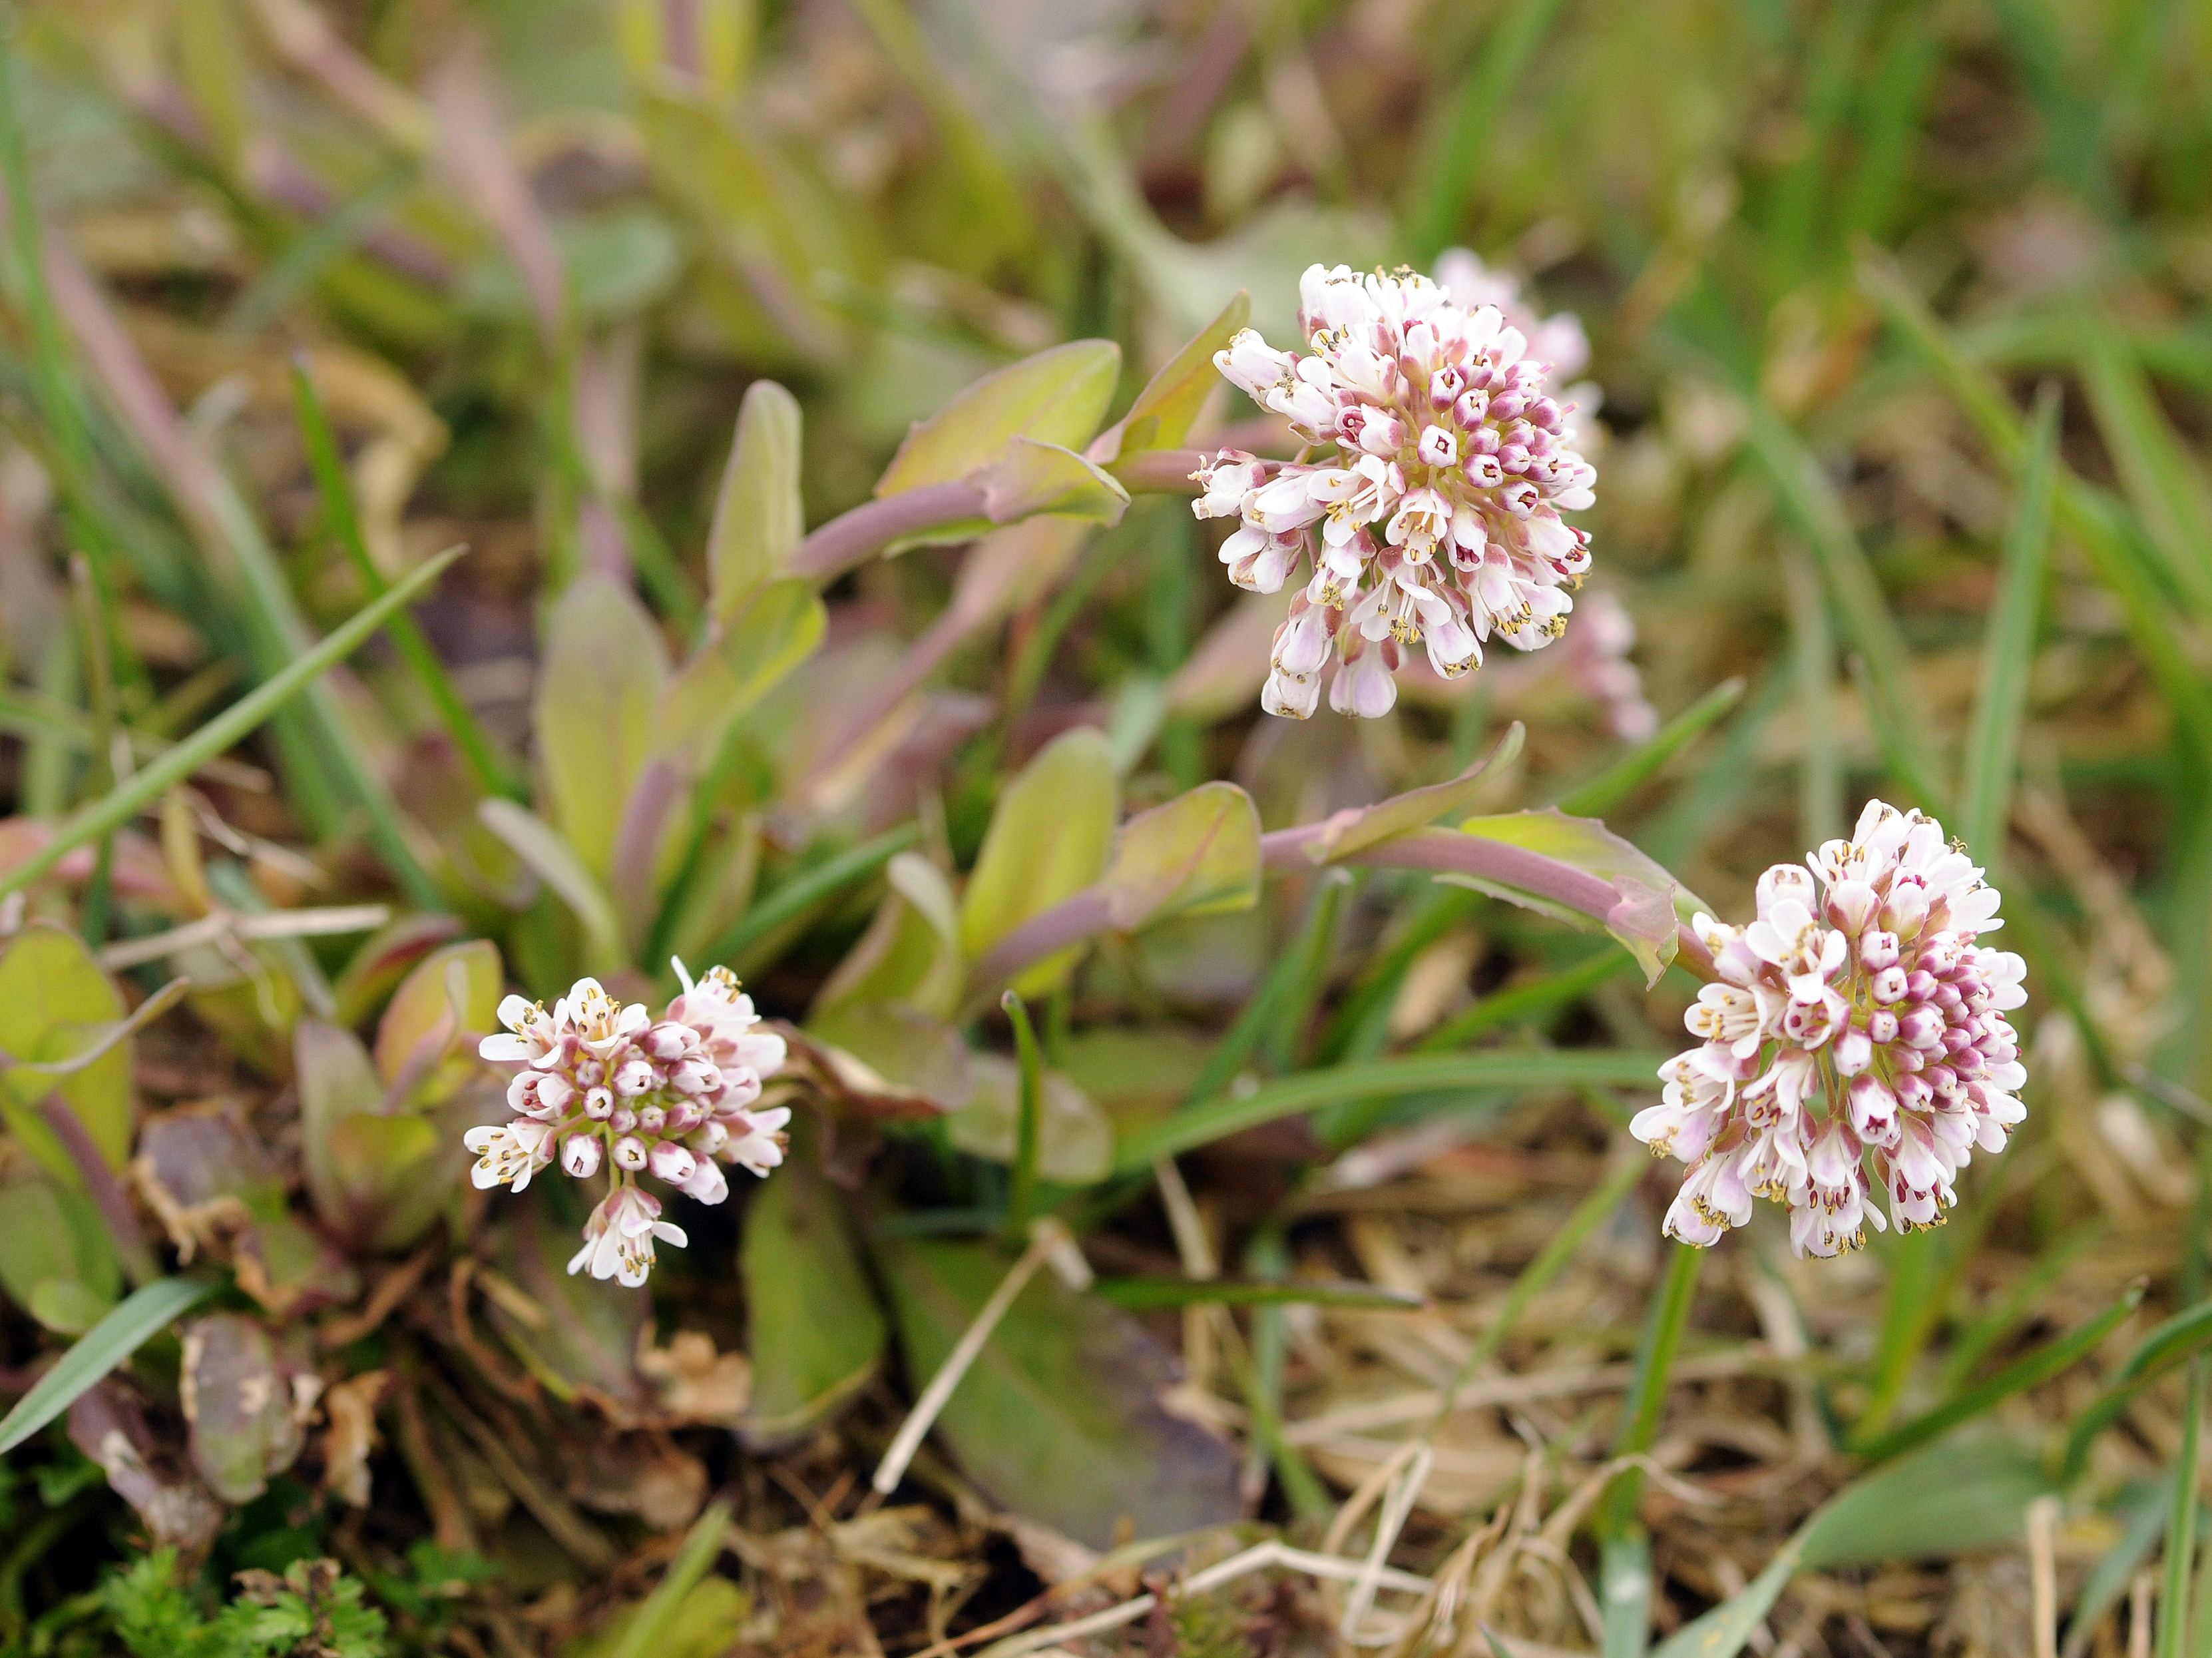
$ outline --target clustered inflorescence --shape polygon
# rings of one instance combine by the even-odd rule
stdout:
[[[2026,1112],[2015,1095],[2027,1077],[2006,1011],[2024,1003],[2022,959],[1976,942],[1998,927],[1999,894],[1936,820],[1876,801],[1866,805],[1850,839],[1826,842],[1803,865],[1775,865],[1757,883],[1758,920],[1741,930],[1698,915],[1694,929],[1713,954],[1718,981],[1705,987],[1685,1021],[1703,1043],[1663,1065],[1664,1101],[1638,1114],[1632,1131],[1657,1154],[1678,1156],[1689,1169],[1664,1225],[1671,1237],[1701,1247],[1749,1220],[1755,1196],[1788,1204],[1795,1251],[1826,1258],[1862,1245],[1864,1220],[1886,1223],[1869,1198],[1869,1167],[1888,1189],[1890,1215],[1902,1232],[1939,1223],[1955,1198],[1954,1181],[1976,1147],[1994,1154]]]
[[[498,1010],[507,1033],[486,1037],[478,1050],[484,1059],[521,1064],[507,1088],[507,1104],[518,1114],[507,1124],[471,1129],[464,1141],[479,1156],[472,1174],[477,1188],[509,1184],[517,1192],[556,1157],[569,1176],[586,1179],[611,1165],[612,1186],[586,1222],[583,1245],[568,1269],[640,1286],[652,1269],[655,1238],[681,1247],[688,1241],[681,1228],[660,1220],[661,1203],[637,1183],[647,1173],[707,1204],[720,1204],[729,1192],[720,1163],[736,1164],[761,1177],[781,1162],[787,1108],[751,1109],[787,1056],[782,1037],[754,1029],[758,1015],[732,974],[716,966],[695,983],[678,961],[684,989],[656,1023],[642,1005],[617,1003],[594,978],[580,978],[551,1010],[510,995]]]
[[[1528,339],[1492,304],[1456,305],[1445,288],[1410,271],[1363,275],[1315,265],[1302,278],[1300,321],[1312,355],[1277,351],[1254,330],[1242,331],[1214,359],[1222,374],[1263,406],[1284,416],[1309,446],[1334,445],[1321,459],[1277,462],[1224,449],[1192,476],[1202,487],[1196,515],[1239,521],[1219,552],[1233,581],[1255,592],[1275,593],[1309,556],[1314,570],[1275,638],[1264,708],[1304,719],[1316,708],[1322,671],[1336,660],[1329,704],[1340,713],[1379,717],[1395,703],[1395,673],[1410,646],[1424,644],[1434,671],[1450,680],[1480,664],[1482,643],[1494,635],[1528,650],[1559,637],[1589,558],[1588,535],[1559,517],[1592,504],[1595,470],[1574,448],[1571,412],[1549,393],[1550,364],[1528,355]]]

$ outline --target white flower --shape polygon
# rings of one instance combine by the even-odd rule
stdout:
[[[778,1107],[748,1114],[742,1120],[738,1131],[717,1155],[722,1161],[736,1164],[763,1178],[783,1161],[784,1149],[781,1134],[792,1115],[788,1108]]]
[[[611,1167],[615,1187],[594,1214],[572,1272],[590,1265],[594,1276],[642,1283],[651,1264],[653,1237],[682,1245],[683,1233],[659,1221],[659,1203],[635,1183],[647,1175],[703,1203],[723,1202],[728,1185],[714,1160],[735,1161],[763,1175],[781,1161],[787,1109],[748,1112],[787,1056],[783,1038],[757,1028],[759,1015],[733,976],[717,966],[695,982],[680,960],[673,966],[684,988],[657,1022],[642,1005],[618,1003],[595,979],[580,978],[552,1009],[509,996],[499,1009],[507,1033],[484,1039],[484,1057],[524,1066],[508,1082],[509,1123],[469,1130],[464,1142],[479,1158],[472,1175],[478,1188],[507,1183],[519,1191],[557,1155],[564,1173],[584,1179]]]
[[[1494,633],[1524,650],[1540,649],[1561,635],[1572,605],[1566,591],[1589,568],[1588,538],[1558,515],[1591,505],[1595,470],[1573,448],[1567,409],[1548,393],[1547,359],[1523,357],[1528,337],[1586,356],[1578,329],[1553,324],[1509,326],[1498,308],[1408,271],[1365,274],[1314,265],[1301,278],[1301,322],[1311,354],[1278,352],[1247,329],[1215,357],[1224,375],[1331,454],[1279,464],[1224,450],[1192,475],[1202,485],[1196,516],[1240,520],[1219,555],[1237,585],[1267,593],[1285,586],[1300,557],[1312,557],[1316,574],[1305,596],[1319,611],[1279,638],[1261,704],[1269,711],[1302,718],[1312,713],[1329,659],[1340,663],[1330,686],[1333,708],[1371,718],[1395,702],[1382,684],[1402,661],[1401,650],[1370,656],[1358,642],[1389,636],[1401,647],[1426,641],[1432,667],[1449,677],[1480,663],[1480,643]],[[1338,625],[1338,615],[1363,592],[1369,600],[1354,632]],[[1407,593],[1383,615],[1379,594],[1395,584]]]
[[[654,1239],[684,1248],[689,1240],[681,1228],[659,1220],[659,1202],[635,1186],[618,1186],[593,1210],[584,1228],[584,1244],[567,1266],[571,1276],[587,1269],[595,1279],[615,1277],[627,1288],[645,1284],[654,1260]]]
[[[551,1160],[554,1130],[551,1125],[526,1119],[519,1119],[504,1125],[476,1127],[466,1131],[463,1137],[466,1149],[479,1155],[471,1173],[477,1189],[509,1184],[517,1193],[525,1189],[536,1171]]]
[[[1662,1103],[1638,1113],[1631,1131],[1657,1153],[1680,1156],[1690,1167],[1665,1228],[1683,1241],[1706,1245],[1747,1219],[1754,1195],[1788,1204],[1796,1253],[1826,1257],[1859,1246],[1866,1221],[1908,1229],[1940,1223],[1973,1149],[1995,1153],[2025,1113],[2016,1096],[2027,1079],[2006,1011],[2021,1005],[2025,967],[2018,956],[1978,944],[1977,935],[1996,927],[1999,896],[1934,820],[1871,802],[1849,841],[1830,841],[1799,865],[1775,865],[1757,883],[1757,919],[1740,930],[1698,916],[1692,929],[1713,955],[1717,982],[1705,986],[1685,1022],[1704,1045],[1668,1062]],[[1869,1202],[1870,1178],[1888,1187],[1888,1218]]]

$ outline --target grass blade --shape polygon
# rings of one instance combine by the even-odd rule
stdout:
[[[2124,610],[2133,643],[2202,763],[2212,764],[2212,686],[2198,671],[2191,651],[2177,630],[2164,582],[2155,572],[2140,532],[2120,503],[2061,468],[2054,497],[2057,522],[2075,539]],[[1897,270],[1881,256],[1869,251],[1860,259],[1860,283],[1938,382],[1970,417],[1999,463],[2016,469],[2028,442],[2024,421],[1995,381],[1971,358]]]
[[[2185,1658],[2189,1623],[2190,1571],[2195,1557],[2195,1526],[2199,1503],[2198,1479],[2203,1415],[2205,1402],[2206,1361],[2200,1356],[2191,1360],[2182,1411],[2182,1446],[2176,1462],[2172,1503],[2166,1529],[2165,1579],[2160,1600],[2155,1643],[2156,1658]]]
[[[1667,1268],[1640,1341],[1633,1376],[1612,1449],[1615,1457],[1648,1452],[1654,1442],[1668,1391],[1668,1377],[1688,1320],[1704,1251],[1677,1242],[1668,1248]],[[1639,1466],[1617,1473],[1600,1502],[1593,1525],[1601,1540],[1608,1543],[1631,1535],[1636,1529],[1645,1475]]]
[[[1175,1155],[1254,1126],[1346,1100],[1452,1090],[1526,1089],[1593,1085],[1650,1085],[1664,1055],[1609,1049],[1496,1051],[1468,1055],[1422,1055],[1395,1058],[1312,1071],[1264,1084],[1247,1095],[1209,1098],[1127,1133],[1116,1146],[1115,1169],[1121,1173],[1146,1168],[1155,1157]]]
[[[214,1292],[218,1286],[213,1278],[173,1277],[161,1278],[141,1288],[112,1309],[80,1338],[0,1420],[0,1455],[15,1448],[67,1410],[80,1397],[131,1356],[149,1338]]]
[[[1923,704],[1911,677],[1910,653],[1832,482],[1793,429],[1763,399],[1753,399],[1749,407],[1749,439],[1753,453],[1768,476],[1784,515],[1798,527],[1814,554],[1850,643],[1865,663],[1875,695],[1869,711],[1908,761],[1911,771],[1941,787],[1942,780],[1923,741]]]
[[[1996,1372],[1975,1387],[1865,1446],[1861,1454],[1870,1462],[1886,1461],[1916,1448],[1996,1406],[2004,1399],[2057,1376],[2088,1355],[2134,1310],[2142,1298],[2145,1285],[2139,1280],[2101,1314],[2063,1337],[2042,1346]]]
[[[1462,1048],[1480,1034],[1500,1026],[1539,1018],[1576,1002],[1599,985],[1635,965],[1633,958],[1624,949],[1610,946],[1581,962],[1529,982],[1493,991],[1434,1028],[1413,1045],[1415,1052],[1449,1051]]]
[[[1277,957],[1262,982],[1228,1032],[1220,1039],[1190,1090],[1189,1100],[1203,1100],[1227,1088],[1277,1021],[1279,1011],[1297,991],[1318,938],[1334,933],[1337,912],[1352,879],[1347,871],[1332,870],[1322,875],[1297,937]]]
[[[392,613],[432,584],[461,553],[458,547],[424,563],[303,655],[98,801],[88,804],[64,820],[46,848],[0,876],[0,896],[21,889],[54,868],[71,850],[123,825],[175,784],[261,724],[270,715],[365,641]]]
[[[1010,989],[1002,993],[1001,1004],[1013,1027],[1018,1049],[1019,1082],[1014,1159],[1010,1173],[1006,1228],[1015,1237],[1024,1237],[1036,1207],[1041,1139],[1042,1061],[1036,1033],[1025,1005],[1018,994]]]
[[[1731,710],[1741,698],[1747,681],[1734,677],[1715,687],[1670,721],[1647,742],[1558,802],[1560,809],[1570,815],[1602,817],[1610,814]]]
[[[1304,1305],[1384,1311],[1416,1310],[1427,1305],[1425,1297],[1372,1283],[1352,1281],[1190,1279],[1178,1277],[1139,1276],[1097,1280],[1093,1288],[1104,1298],[1128,1311],[1146,1311],[1214,1304],[1252,1307]]]
[[[2006,539],[1998,591],[1984,638],[1978,692],[1966,747],[1959,832],[1985,862],[1996,862],[2002,850],[2049,547],[2060,406],[2055,390],[2039,395],[2027,446],[2019,467],[2015,512]]]
[[[606,1658],[644,1658],[661,1648],[684,1601],[709,1571],[720,1552],[732,1515],[728,1506],[719,1502],[709,1506],[693,1524],[683,1545],[653,1593],[641,1604]]]
[[[1801,727],[1806,734],[1798,757],[1799,838],[1808,847],[1817,846],[1844,830],[1843,756],[1838,745],[1819,735],[1835,730],[1835,645],[1826,599],[1818,574],[1797,546],[1786,541],[1779,550],[1792,644],[1791,653]]]
[[[887,863],[893,856],[915,844],[921,836],[919,824],[907,824],[859,844],[783,884],[752,906],[705,953],[708,961],[726,963],[736,960],[744,950],[833,894]]]
[[[2092,410],[2125,493],[2173,584],[2200,616],[2212,613],[2212,509],[2184,446],[2161,411],[2140,363],[2109,319],[2083,307],[2076,314],[2081,344],[2078,363]]]
[[[412,616],[402,609],[391,616],[385,631],[400,656],[419,683],[483,792],[526,801],[526,791],[514,768],[501,757]],[[329,527],[372,598],[381,597],[389,586],[369,553],[361,526],[352,486],[319,395],[302,356],[295,355],[289,368],[297,419]]]
[[[1431,136],[1418,152],[1431,159],[1411,192],[1407,216],[1414,251],[1425,261],[1450,244],[1455,236],[1492,131],[1528,63],[1561,10],[1563,0],[1526,0],[1496,14],[1492,31],[1474,62],[1444,94],[1446,103],[1438,118],[1425,125]]]

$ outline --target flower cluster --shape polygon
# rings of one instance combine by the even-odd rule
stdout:
[[[584,1179],[611,1166],[612,1187],[586,1222],[583,1246],[568,1269],[642,1285],[653,1264],[654,1239],[684,1247],[683,1230],[660,1220],[661,1201],[636,1183],[646,1173],[704,1204],[720,1204],[729,1191],[720,1164],[737,1164],[762,1177],[783,1160],[780,1131],[791,1116],[787,1108],[751,1109],[787,1054],[781,1037],[753,1029],[758,1016],[732,974],[716,966],[694,984],[680,961],[674,965],[684,988],[656,1023],[641,1004],[618,1004],[594,978],[580,978],[551,1010],[510,995],[498,1010],[507,1033],[486,1037],[478,1050],[484,1059],[521,1064],[506,1096],[516,1116],[507,1124],[471,1129],[464,1142],[478,1157],[472,1176],[477,1188],[508,1184],[518,1192],[556,1157],[565,1173]]]
[[[1699,915],[1695,924],[1718,970],[1685,1021],[1703,1043],[1663,1065],[1664,1101],[1638,1114],[1632,1131],[1657,1154],[1678,1156],[1689,1170],[1664,1225],[1671,1237],[1702,1247],[1749,1219],[1754,1196],[1787,1203],[1796,1253],[1828,1257],[1863,1244],[1864,1220],[1886,1224],[1869,1197],[1869,1167],[1887,1189],[1889,1214],[1902,1232],[1939,1223],[1955,1198],[1953,1182],[1975,1147],[1996,1153],[2026,1112],[2015,1095],[2026,1079],[2006,1011],[2024,1003],[2022,959],[1976,942],[1998,926],[1999,894],[1936,820],[1875,801],[1866,805],[1851,839],[1828,841],[1802,865],[1775,865],[1757,883],[1758,920],[1740,930]]]
[[[1437,283],[1411,271],[1364,275],[1315,265],[1302,278],[1300,322],[1312,355],[1280,352],[1249,328],[1215,357],[1220,372],[1262,405],[1284,416],[1309,446],[1334,445],[1322,458],[1277,464],[1224,449],[1198,469],[1197,516],[1238,520],[1219,553],[1233,581],[1252,591],[1275,593],[1309,555],[1314,570],[1276,637],[1263,707],[1304,719],[1316,708],[1322,670],[1337,661],[1329,703],[1339,712],[1378,717],[1395,703],[1395,672],[1407,649],[1423,643],[1437,674],[1453,679],[1480,663],[1482,643],[1495,635],[1524,649],[1540,649],[1564,632],[1572,588],[1589,566],[1589,537],[1559,515],[1592,504],[1595,470],[1572,447],[1571,410],[1547,393],[1548,369],[1494,305],[1462,307]]]

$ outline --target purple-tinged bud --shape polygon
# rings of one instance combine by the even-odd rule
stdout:
[[[1467,390],[1467,378],[1463,371],[1455,365],[1446,365],[1431,375],[1429,384],[1429,396],[1432,409],[1441,411],[1451,408]]]
[[[691,1137],[690,1145],[702,1157],[711,1157],[727,1144],[731,1137],[727,1127],[720,1121],[709,1119]]]
[[[1876,1003],[1893,1004],[1905,999],[1908,987],[1908,978],[1902,967],[1893,965],[1874,973],[1870,982],[1870,992]]]
[[[605,1081],[605,1067],[595,1058],[586,1057],[579,1060],[573,1068],[573,1072],[578,1083],[588,1089],[599,1086]]]
[[[664,1021],[650,1027],[638,1039],[638,1044],[650,1057],[665,1062],[678,1059],[696,1042],[696,1034],[681,1024]]]
[[[659,1104],[650,1104],[639,1110],[636,1114],[636,1126],[646,1134],[658,1134],[661,1132],[666,1119],[666,1112]]]
[[[672,1135],[687,1134],[706,1119],[706,1110],[697,1100],[679,1098],[667,1108],[665,1118],[664,1131]]]
[[[1471,430],[1481,427],[1485,423],[1490,403],[1489,393],[1481,389],[1470,389],[1456,399],[1452,407],[1453,419],[1462,428]]]
[[[602,1143],[596,1135],[576,1133],[564,1137],[562,1150],[562,1164],[565,1172],[574,1178],[586,1179],[598,1173],[602,1159]]]
[[[1922,941],[1917,965],[1938,976],[1948,974],[1960,965],[1965,955],[1965,950],[1956,934],[1947,930],[1933,933]]]
[[[1852,1125],[1862,1139],[1872,1143],[1886,1143],[1894,1129],[1899,1101],[1897,1095],[1873,1073],[1867,1071],[1852,1079],[1847,1096]]]
[[[650,1061],[641,1057],[633,1057],[620,1066],[615,1074],[613,1086],[618,1094],[634,1098],[656,1090],[661,1085],[661,1078]]]
[[[1832,885],[1827,891],[1824,905],[1826,919],[1851,936],[1863,934],[1879,906],[1879,898],[1870,885],[1860,881],[1844,881]]]
[[[585,1110],[587,1116],[595,1120],[605,1121],[611,1116],[614,1109],[614,1099],[611,1090],[602,1086],[590,1088],[586,1094]]]
[[[618,1167],[634,1172],[645,1169],[647,1161],[647,1149],[644,1141],[633,1134],[625,1134],[615,1142],[612,1149],[612,1160]]]
[[[1895,1013],[1887,1009],[1877,1009],[1868,1016],[1867,1031],[1871,1040],[1876,1045],[1885,1046],[1896,1040],[1899,1023]]]
[[[1960,1083],[1956,1074],[1948,1064],[1936,1064],[1929,1066],[1920,1076],[1938,1099],[1949,1101],[1958,1094]]]
[[[1506,443],[1501,447],[1497,458],[1503,471],[1508,474],[1517,475],[1526,472],[1530,457],[1526,447],[1515,443]]]
[[[617,1134],[628,1133],[637,1126],[638,1118],[635,1111],[627,1106],[621,1106],[613,1112],[609,1120],[609,1126]]]
[[[1916,968],[1906,978],[1905,987],[1907,997],[1916,1003],[1929,1002],[1934,996],[1938,984],[1933,974],[1922,968]]]
[[[1925,888],[1917,881],[1899,879],[1893,886],[1881,911],[1881,920],[1884,929],[1906,938],[1917,935],[1925,919],[1928,907]]]
[[[1876,972],[1898,965],[1900,959],[1900,944],[1896,934],[1876,930],[1865,932],[1860,942],[1860,960],[1862,966],[1869,972]]]
[[[696,1201],[709,1205],[719,1204],[726,1200],[728,1193],[726,1179],[720,1167],[710,1159],[698,1162],[690,1177],[682,1183],[680,1189]]]
[[[1905,1110],[1915,1112],[1925,1111],[1933,1100],[1933,1089],[1922,1076],[1909,1074],[1898,1078],[1893,1089],[1900,1107]]]
[[[1844,1032],[1838,1039],[1833,1051],[1837,1071],[1844,1078],[1855,1077],[1869,1070],[1873,1060],[1873,1042],[1866,1031],[1855,1028]]]
[[[721,1075],[718,1068],[708,1060],[695,1058],[683,1061],[671,1072],[670,1085],[681,1094],[696,1096],[709,1094],[721,1085]]]
[[[1518,418],[1528,401],[1518,390],[1513,390],[1494,399],[1491,405],[1490,412],[1493,421],[1501,425]]]
[[[673,1185],[680,1185],[691,1175],[696,1166],[696,1161],[690,1151],[673,1142],[661,1141],[652,1148],[648,1160],[651,1171],[655,1177]]]
[[[1909,1047],[1926,1051],[1940,1046],[1944,1023],[1939,1013],[1924,1005],[1913,1007],[1901,1017],[1899,1023],[1900,1038]]]
[[[1933,1004],[1948,1011],[1960,1009],[1965,999],[1955,984],[1948,982],[1939,982],[1929,998]]]

